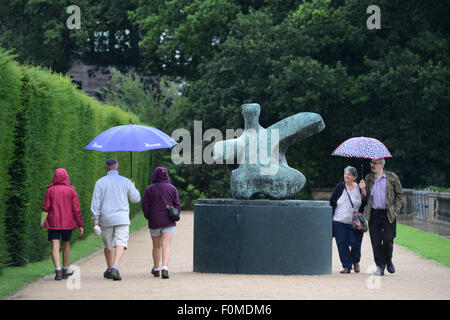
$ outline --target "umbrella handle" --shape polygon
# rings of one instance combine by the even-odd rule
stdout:
[[[362,159],[361,162],[361,179],[364,179],[364,174],[363,163],[364,163]]]

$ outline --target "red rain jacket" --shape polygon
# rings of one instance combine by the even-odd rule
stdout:
[[[67,171],[63,167],[55,170],[54,176],[51,184],[47,189],[43,203],[43,210],[48,213],[48,215],[43,228],[54,230],[69,230],[74,229],[77,227],[83,227],[83,223],[81,213],[79,201],[77,193],[74,188],[70,184],[70,180]]]

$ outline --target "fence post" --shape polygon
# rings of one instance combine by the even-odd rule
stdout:
[[[427,221],[435,221],[437,205],[437,200],[436,193],[432,192],[428,192],[427,195],[428,213]]]

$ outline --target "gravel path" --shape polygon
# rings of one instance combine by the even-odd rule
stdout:
[[[407,299],[450,299],[450,269],[433,261],[421,257],[397,245],[394,248],[394,261],[397,271],[394,275],[386,272],[385,277],[375,277],[370,274],[374,266],[373,257],[368,234],[364,236],[362,247],[361,274],[339,274],[341,268],[334,239],[332,275],[304,276],[241,275],[193,273],[193,212],[183,212],[182,221],[178,224],[172,243],[172,253],[169,265],[170,279],[166,280],[152,277],[150,271],[152,263],[151,254],[151,239],[147,228],[137,231],[130,236],[129,247],[123,257],[120,270],[123,281],[106,280],[102,277],[106,266],[102,250],[74,263],[75,269],[79,271],[75,281],[72,276],[69,280],[53,281],[54,275],[44,277],[34,282],[6,299],[24,299],[28,300],[45,299],[66,299],[71,300],[82,299],[143,299],[220,300],[265,299],[282,300],[301,299]]]

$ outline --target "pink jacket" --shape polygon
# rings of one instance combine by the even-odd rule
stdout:
[[[77,227],[83,227],[83,223],[81,213],[79,201],[77,193],[74,188],[70,184],[70,180],[67,171],[63,167],[55,170],[54,176],[51,184],[47,189],[44,199],[42,209],[49,214],[48,215],[43,228],[54,230],[69,230],[74,229]]]

